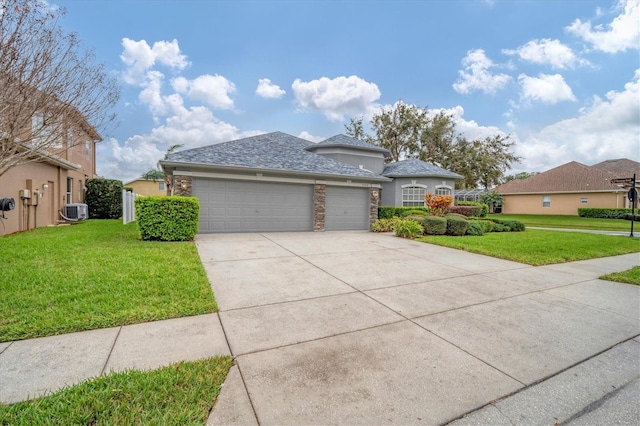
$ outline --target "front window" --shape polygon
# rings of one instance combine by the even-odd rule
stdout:
[[[78,194],[77,200],[78,202],[82,202],[83,200],[83,185],[81,180],[79,180],[78,183]]]
[[[72,203],[73,197],[72,198],[73,190],[73,179],[71,178],[67,178],[67,183],[66,202],[67,204]]]
[[[159,182],[158,185],[158,189],[161,190],[165,190],[165,182]]]
[[[546,208],[550,207],[551,201],[551,197],[547,195],[543,196],[543,207]]]
[[[439,186],[441,187],[436,187],[435,191],[435,195],[440,196],[451,196],[451,194],[452,192],[450,187],[449,187]]]
[[[90,159],[91,151],[91,144],[89,140],[86,140],[85,143],[85,156],[88,161]]]
[[[426,194],[426,188],[423,187],[413,186],[402,188],[402,205],[407,207],[418,206],[424,206],[425,202],[424,198]]]

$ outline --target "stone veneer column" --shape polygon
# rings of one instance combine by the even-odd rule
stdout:
[[[314,184],[314,222],[313,227],[314,231],[325,231],[325,218],[326,196],[326,184]]]
[[[173,190],[174,195],[185,196],[192,196],[192,176],[187,176],[175,175],[174,178],[174,192]]]
[[[381,188],[371,188],[370,195],[370,222],[371,224],[378,219],[378,207],[379,207]]]

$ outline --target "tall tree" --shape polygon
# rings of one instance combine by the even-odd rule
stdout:
[[[425,109],[399,101],[392,107],[381,111],[373,116],[369,124],[374,134],[370,135],[365,132],[363,118],[353,119],[345,128],[350,136],[359,138],[387,149],[391,152],[391,162],[414,157],[429,162],[464,176],[464,180],[458,184],[459,187],[470,188],[482,187],[488,188],[500,183],[504,174],[510,167],[511,163],[520,159],[510,152],[514,144],[509,135],[498,134],[479,139],[469,140],[458,134],[453,116],[442,111],[432,115]]]
[[[65,12],[61,9],[52,12],[48,3],[40,0],[2,0],[0,4],[0,176],[15,166],[31,161],[41,161],[43,153],[51,152],[58,153],[64,149],[70,149],[74,143],[85,143],[79,138],[74,138],[72,143],[62,144],[63,136],[69,134],[69,122],[78,123],[91,136],[98,138],[97,130],[102,131],[116,118],[110,111],[120,97],[116,80],[108,76],[102,64],[96,64],[93,52],[83,48],[76,33],[64,33],[59,25],[59,19]]]

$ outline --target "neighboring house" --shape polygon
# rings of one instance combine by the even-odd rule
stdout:
[[[124,183],[123,187],[130,189],[134,193],[139,195],[150,196],[162,196],[167,195],[167,193],[164,179],[152,180],[147,180],[141,178]]]
[[[456,180],[462,177],[424,162],[413,160],[384,164],[391,153],[387,150],[344,135],[338,135],[316,144],[300,138],[280,132],[275,132],[174,153],[159,162],[165,171],[173,176],[175,194],[196,196],[200,202],[199,232],[216,232],[366,230],[377,217],[377,210],[381,200],[383,205],[424,205],[424,191],[451,194]]]
[[[49,225],[57,224],[60,219],[59,213],[65,204],[84,202],[85,184],[87,179],[96,177],[96,168],[95,143],[101,141],[100,135],[84,120],[76,116],[75,120],[69,120],[62,127],[65,131],[59,135],[59,141],[46,151],[40,151],[35,154],[35,160],[13,167],[0,177],[0,198],[13,198],[15,202],[15,209],[4,213],[5,218],[0,220],[0,235],[12,233]],[[44,126],[42,118],[38,116],[32,118],[32,126]]]
[[[591,167],[574,161],[525,179],[515,179],[497,187],[496,191],[503,195],[503,204],[502,213],[509,214],[538,214],[561,215],[577,215],[580,207],[603,208],[631,208],[627,196],[628,188],[623,188],[610,182],[615,178],[625,178],[632,177],[635,172],[640,179],[640,163],[626,159],[606,160]]]

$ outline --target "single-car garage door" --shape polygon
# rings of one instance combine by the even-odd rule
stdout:
[[[193,178],[193,195],[200,200],[200,211],[199,232],[244,232],[267,231],[309,231],[313,229],[313,185],[264,182],[241,181],[200,178]]]
[[[325,220],[325,230],[369,230],[370,201],[370,193],[368,188],[355,188],[349,187],[327,186],[326,193]]]

